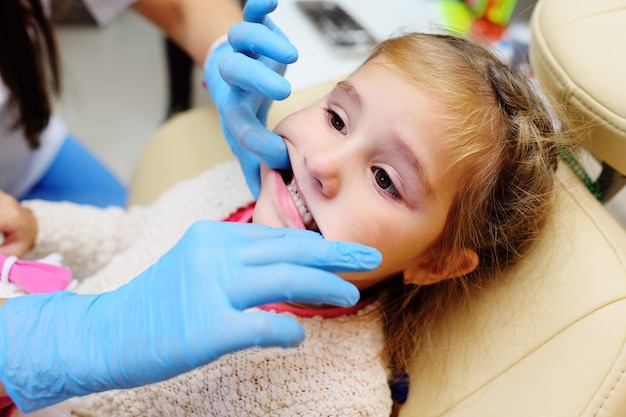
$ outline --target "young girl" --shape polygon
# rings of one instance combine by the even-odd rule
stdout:
[[[79,287],[80,292],[96,292],[118,286],[138,273],[165,252],[194,220],[205,218],[255,222],[280,227],[304,228],[317,231],[327,238],[359,242],[379,249],[384,261],[375,271],[341,275],[362,290],[362,301],[353,309],[318,308],[295,304],[271,305],[264,308],[297,317],[307,332],[307,339],[298,349],[250,349],[225,356],[207,366],[161,383],[128,391],[111,391],[91,396],[92,407],[74,412],[83,416],[177,415],[350,415],[389,416],[393,407],[389,380],[406,379],[407,364],[417,355],[428,355],[428,337],[443,310],[468,299],[472,294],[499,277],[502,270],[521,258],[548,219],[559,147],[568,145],[552,111],[525,78],[484,49],[466,40],[444,35],[410,34],[382,42],[363,65],[319,102],[286,118],[274,129],[285,141],[292,167],[279,172],[261,165],[262,192],[253,204],[236,162],[222,164],[194,179],[180,183],[151,206],[113,211],[33,201],[27,204],[37,220],[38,231],[33,253],[60,251],[77,276],[87,276]]]

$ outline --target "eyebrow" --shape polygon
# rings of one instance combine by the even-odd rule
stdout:
[[[360,95],[354,86],[348,81],[344,80],[337,83],[333,91],[333,94],[339,94],[347,96],[347,98],[353,102],[360,108],[362,108],[362,100]]]
[[[419,181],[430,195],[434,195],[434,189],[429,181],[427,173],[424,168],[424,166],[406,143],[399,138],[393,135],[391,140],[394,147],[399,151],[403,158],[409,162],[417,176]],[[360,108],[362,108],[362,99],[356,88],[348,81],[344,80],[337,83],[333,91],[333,94],[340,94],[346,96]]]
[[[394,147],[399,151],[403,158],[405,158],[413,168],[413,170],[417,175],[420,182],[426,190],[429,195],[434,195],[434,189],[431,184],[428,178],[427,172],[425,171],[424,166],[417,157],[408,145],[397,137],[393,136],[391,140]]]

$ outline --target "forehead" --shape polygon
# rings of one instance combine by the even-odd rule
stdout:
[[[416,80],[412,79],[407,73],[394,64],[382,57],[378,57],[365,63],[349,76],[346,81],[356,89],[361,96],[373,95],[368,99],[385,99],[388,101],[409,100],[427,95],[434,105],[437,101],[435,95],[427,91],[428,90]]]
[[[444,135],[447,129],[443,121],[445,114],[443,102],[435,93],[426,88],[417,81],[411,78],[403,71],[383,58],[378,57],[364,64],[344,81],[338,84],[333,91],[331,95],[339,96],[362,107],[364,111],[372,112],[378,121],[393,121],[394,125],[407,124],[412,129],[422,131],[426,128],[425,124],[431,125],[432,129],[428,130]]]

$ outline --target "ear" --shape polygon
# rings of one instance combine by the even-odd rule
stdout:
[[[417,262],[407,268],[404,272],[404,276],[403,280],[405,284],[424,285],[430,285],[448,279],[459,277],[469,273],[477,268],[479,261],[478,255],[474,250],[466,248],[460,248],[454,256],[447,256],[445,260],[432,258],[426,261]]]

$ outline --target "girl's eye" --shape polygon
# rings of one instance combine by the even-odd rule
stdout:
[[[388,193],[395,199],[400,199],[401,195],[395,186],[389,175],[384,169],[377,167],[373,167],[372,170],[376,182],[379,187],[384,190]]]
[[[328,109],[325,110],[328,114],[330,123],[333,128],[343,134],[347,134],[347,129],[344,122],[338,114],[332,110]]]

